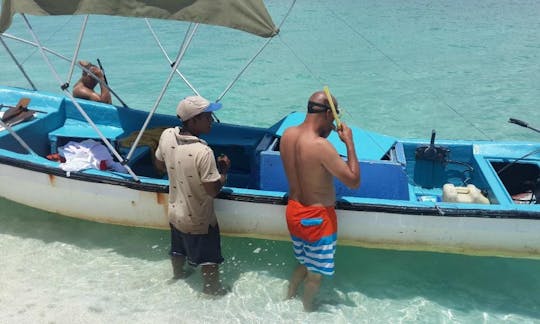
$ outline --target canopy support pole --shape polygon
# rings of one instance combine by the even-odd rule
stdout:
[[[259,50],[248,62],[241,70],[233,81],[229,83],[229,84],[219,97],[216,100],[216,102],[219,102],[238,80],[248,67],[255,59],[264,49],[269,43],[272,39],[272,37],[267,39],[267,40]],[[291,4],[286,14],[280,24],[278,28],[278,31],[290,14],[296,2],[296,0],[294,0]]]
[[[219,97],[216,100],[216,102],[219,102],[238,80],[249,66],[252,64],[255,59],[264,49],[269,43],[272,39],[273,38],[268,38],[264,44],[263,45],[247,63],[241,70],[237,75],[229,84]]]
[[[68,87],[73,75],[74,69],[78,56],[82,42],[86,28],[88,19],[89,17],[87,14],[84,18],[83,22],[75,50],[74,54],[71,61],[70,69],[67,76],[66,83],[65,83]]]
[[[3,38],[4,37],[19,41],[26,44],[39,48],[40,46],[34,42],[33,42],[20,38],[14,36],[9,34],[3,34]],[[72,60],[63,55],[60,54],[52,50],[45,47],[41,47],[43,51],[47,52],[60,58],[66,61],[71,62]],[[107,84],[103,85],[119,100],[124,107],[128,107],[126,103],[118,96],[114,90],[110,88]],[[82,70],[84,70],[89,73],[89,75],[97,81],[99,81],[99,78],[98,78],[92,73],[88,70],[84,68],[79,66]]]
[[[3,39],[4,35],[5,34],[0,34],[0,41],[10,56],[31,86],[34,91],[38,89],[36,87],[22,66],[18,61],[17,59]]]
[[[134,173],[128,165],[124,163],[124,160],[120,154],[116,150],[109,141],[97,127],[91,119],[80,105],[72,94],[66,89],[62,89],[65,95],[70,99],[81,114],[84,118],[95,131],[113,155],[117,158],[120,163],[122,163],[128,172],[133,178],[136,181],[140,181],[136,174]],[[31,34],[34,39],[45,62],[46,62],[55,78],[61,86],[63,83],[55,69],[51,63],[32,28],[27,18],[24,14],[21,14]]]
[[[187,42],[184,41],[180,48],[171,71],[153,107],[149,113],[146,119],[130,149],[126,158],[128,160],[130,159],[142,136],[148,125],[150,120],[155,112],[169,85],[173,76],[179,65],[188,47],[191,42],[194,35],[198,28],[199,24],[197,23],[193,29],[187,36]]]
[[[22,147],[28,151],[31,155],[38,156],[29,146],[12,128],[1,120],[1,117],[0,120],[0,126],[8,130],[8,131],[19,143]]]
[[[145,17],[145,21],[151,33],[170,65],[172,66],[174,63],[170,58],[161,43],[154,30],[150,24],[149,20]],[[177,68],[176,72],[182,79],[187,86],[197,95],[201,95],[199,93],[194,87]]]

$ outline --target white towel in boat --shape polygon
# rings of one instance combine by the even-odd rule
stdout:
[[[101,161],[105,161],[107,168],[115,171],[127,173],[126,169],[118,162],[114,161],[107,147],[101,143],[90,139],[79,142],[70,141],[64,146],[58,148],[59,154],[65,157],[66,161],[65,163],[61,163],[60,166],[64,171],[78,171],[90,168],[100,169]]]

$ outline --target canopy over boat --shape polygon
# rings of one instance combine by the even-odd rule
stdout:
[[[237,29],[263,37],[273,37],[278,31],[262,0],[179,0],[175,1],[165,0],[124,0],[120,1],[100,0],[3,0],[0,20],[0,33],[6,32],[12,21],[12,16],[16,13],[21,13],[33,15],[81,15],[92,14],[118,16],[155,18],[177,20],[221,26]]]

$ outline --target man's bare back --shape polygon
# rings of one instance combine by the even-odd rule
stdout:
[[[333,183],[333,177],[323,165],[321,153],[325,150],[325,146],[329,144],[326,139],[322,138],[316,134],[303,129],[302,125],[288,129],[283,135],[280,150],[289,182],[289,198],[297,201],[305,205],[310,205],[333,206],[335,202],[335,191]]]
[[[280,152],[289,184],[289,197],[307,206],[312,205],[333,206],[335,202],[335,192],[333,180],[334,175],[347,186],[353,188],[358,186],[360,182],[360,174],[351,129],[343,123],[341,128],[338,132],[340,139],[346,144],[348,161],[344,161],[330,142],[326,139],[333,129],[333,117],[330,112],[307,114],[305,121],[298,126],[289,128],[283,134],[280,144]],[[318,92],[310,97],[310,102],[315,103],[319,100],[323,106],[325,95]]]

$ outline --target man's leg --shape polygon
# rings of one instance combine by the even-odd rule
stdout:
[[[320,274],[314,273],[308,270],[304,284],[304,290],[303,303],[305,311],[314,311],[313,302],[315,296],[319,291],[322,279],[322,275]]]
[[[295,269],[291,278],[289,282],[288,292],[287,295],[287,299],[290,299],[295,297],[297,293],[298,288],[300,284],[305,278],[307,274],[307,269],[304,265],[300,264],[295,268]]]
[[[185,261],[185,257],[183,256],[171,256],[171,260],[173,271],[173,279],[182,279],[187,277],[191,272],[187,271],[184,269]]]
[[[185,278],[190,275],[194,271],[186,271],[184,268],[187,252],[184,246],[182,235],[184,235],[171,224],[169,224],[171,229],[170,233],[171,237],[171,248],[170,252],[171,260],[173,271],[173,279],[181,279]]]
[[[204,287],[203,289],[203,293],[213,295],[224,295],[229,291],[222,286],[219,279],[219,264],[210,264],[208,265],[202,265],[202,270],[201,268],[202,274]]]

